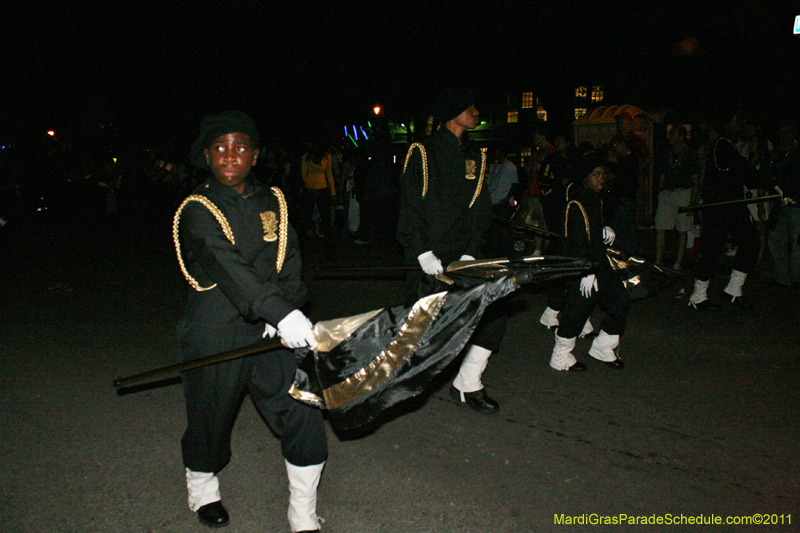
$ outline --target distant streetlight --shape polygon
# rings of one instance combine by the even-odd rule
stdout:
[[[380,115],[382,110],[381,106],[380,105],[376,105],[373,107],[373,111],[376,116]]]
[[[48,136],[53,137],[55,136],[55,131],[51,130],[50,130],[46,132]]]

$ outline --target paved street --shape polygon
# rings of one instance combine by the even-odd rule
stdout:
[[[620,352],[627,366],[622,372],[608,369],[585,355],[590,341],[579,341],[575,354],[590,367],[584,374],[557,373],[548,367],[553,334],[537,324],[546,299],[532,287],[517,292],[506,301],[512,315],[501,353],[492,358],[484,378],[489,394],[502,404],[499,416],[482,416],[452,402],[447,395],[450,373],[426,397],[412,400],[365,435],[337,435],[329,426],[330,456],[320,489],[319,512],[326,520],[324,533],[493,533],[569,531],[795,531],[800,520],[798,324],[798,293],[777,291],[758,279],[747,283],[748,296],[757,302],[756,312],[729,310],[702,315],[686,308],[690,277],[658,295],[633,305]],[[123,239],[46,234],[34,239],[9,229],[1,235],[0,454],[4,468],[0,484],[0,532],[96,532],[208,532],[187,509],[179,442],[185,424],[181,390],[176,384],[118,396],[111,380],[177,362],[175,328],[187,290],[167,241],[134,253]],[[249,402],[245,402],[233,435],[233,460],[220,476],[224,501],[232,517],[226,532],[286,532],[287,487],[279,446]],[[401,302],[402,282],[398,279],[334,280],[310,280],[313,320],[345,316]],[[777,514],[778,525],[744,526],[606,526],[557,524],[560,516],[643,517],[751,516],[755,513]],[[387,243],[380,246],[344,246],[337,264],[391,264],[397,252]],[[712,297],[725,285],[721,276],[712,285]],[[316,253],[309,249],[309,273]]]

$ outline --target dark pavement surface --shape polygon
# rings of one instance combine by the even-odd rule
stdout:
[[[558,373],[548,367],[553,335],[537,323],[546,298],[532,287],[516,292],[507,303],[512,313],[501,353],[492,358],[484,377],[488,392],[502,405],[499,416],[481,416],[449,400],[446,378],[427,397],[412,401],[366,435],[338,435],[330,428],[330,456],[320,489],[318,509],[328,533],[630,531],[796,531],[800,522],[800,466],[798,462],[798,293],[775,290],[759,279],[748,281],[746,292],[758,305],[753,313],[727,309],[715,314],[700,314],[685,307],[692,281],[690,276],[661,294],[633,305],[620,353],[627,365],[623,371],[611,371],[585,355],[590,341],[579,341],[575,354],[590,367],[584,374]],[[129,238],[49,231],[32,236],[8,226],[1,229],[0,446],[0,532],[207,532],[187,508],[179,441],[185,424],[181,388],[175,384],[120,396],[111,385],[113,379],[177,362],[175,328],[187,289],[167,240],[134,251]],[[232,515],[227,532],[285,532],[288,491],[279,446],[249,402],[245,402],[233,435],[233,460],[220,475],[224,502]],[[402,282],[398,279],[326,280],[310,279],[313,320],[345,316],[401,302]],[[756,513],[776,514],[778,525],[645,526],[558,525],[556,516],[647,517],[752,516]],[[362,264],[389,265],[400,259],[390,241],[371,246],[342,245],[337,265]],[[712,283],[712,297],[725,286],[722,275]],[[309,270],[320,254],[312,246],[307,253]]]

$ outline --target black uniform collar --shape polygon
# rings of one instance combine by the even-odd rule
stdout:
[[[450,130],[443,126],[434,135],[435,142],[439,145],[455,150],[468,148],[470,141],[466,130],[462,133],[461,140]]]
[[[224,198],[238,198],[236,197],[246,198],[256,192],[256,184],[251,172],[246,178],[244,182],[245,186],[242,194],[237,193],[233,188],[219,182],[213,175],[209,175],[205,185],[205,189]]]

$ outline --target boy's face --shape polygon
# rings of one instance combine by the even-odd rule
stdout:
[[[224,134],[215,138],[204,151],[205,158],[215,178],[224,185],[229,186],[241,194],[244,189],[244,181],[251,169],[256,163],[258,155],[258,150],[253,148],[250,137],[246,134],[238,132]]]
[[[600,193],[603,189],[607,175],[607,168],[604,166],[598,166],[584,178],[584,185],[589,189],[596,193]]]

